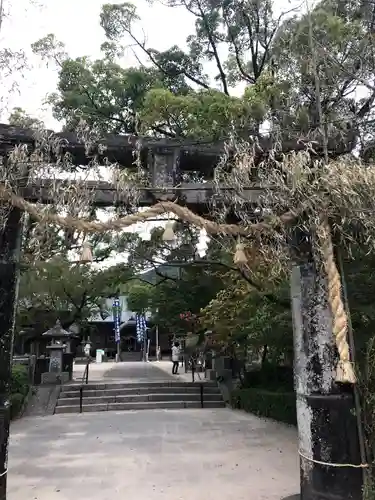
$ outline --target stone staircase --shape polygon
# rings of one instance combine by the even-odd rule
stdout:
[[[203,408],[217,408],[225,406],[220,392],[215,382],[192,383],[182,382],[147,382],[130,384],[120,383],[90,383],[83,386],[82,412],[89,412],[117,410],[166,409],[201,408],[201,384],[203,388]],[[80,384],[63,385],[55,410],[56,414],[80,412]]]

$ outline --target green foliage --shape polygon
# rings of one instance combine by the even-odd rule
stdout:
[[[19,107],[14,107],[8,119],[9,124],[15,126],[23,128],[43,128],[44,126],[43,122],[37,119],[30,117],[23,109]]]
[[[33,325],[37,323],[39,327],[47,328],[51,327],[52,313],[54,321],[63,313],[67,323],[86,321],[89,316],[101,310],[103,299],[115,293],[117,288],[133,275],[127,266],[119,265],[104,269],[93,269],[91,265],[73,264],[63,259],[55,258],[49,261],[36,263],[32,267],[28,267],[21,275],[19,297],[18,324],[23,325]],[[40,311],[51,314],[44,316],[49,324],[41,325]]]
[[[296,398],[294,393],[273,392],[258,388],[251,388],[247,389],[239,389],[232,392],[232,406],[238,409],[241,409],[254,414],[260,417],[265,417],[289,424],[296,425]]]
[[[141,124],[146,131],[156,123],[166,123],[178,136],[217,140],[228,135],[228,130],[232,127],[240,129],[251,119],[251,113],[255,106],[251,107],[243,99],[232,97],[215,90],[207,90],[191,92],[185,95],[177,95],[167,89],[155,89],[148,92],[144,102],[144,107],[140,114]]]
[[[11,420],[12,420],[19,416],[20,413],[22,409],[25,399],[24,395],[19,393],[15,393],[10,395],[10,416]]]
[[[179,281],[168,280],[156,287],[152,302],[154,311],[157,311],[155,318],[161,325],[174,333],[185,333],[193,329],[190,323],[184,320],[180,319],[179,314],[189,311],[193,314],[199,314],[201,309],[206,305],[209,300],[215,296],[217,292],[222,286],[221,280],[208,274],[202,274],[201,269],[192,266],[188,268],[181,270],[181,275]]]
[[[368,347],[374,332],[375,326],[375,313],[372,298],[375,292],[375,258],[373,254],[365,255],[365,251],[356,251],[352,258],[344,255],[343,264],[345,276],[345,280],[349,301],[353,329],[355,333],[356,347],[357,358],[361,364],[366,359],[368,352]]]
[[[134,133],[136,125],[136,114],[142,109],[144,99],[149,89],[158,84],[155,70],[144,68],[130,68],[124,69],[111,59],[103,59],[92,62],[85,58],[78,58],[74,60],[68,58],[61,64],[58,92],[49,97],[49,101],[53,106],[55,119],[65,120],[68,128],[73,128],[80,119],[85,120],[88,124],[106,132],[119,133]]]
[[[102,46],[103,58],[92,62],[86,57],[71,59],[65,54],[63,47],[52,34],[35,43],[32,49],[44,58],[56,60],[60,68],[58,90],[49,99],[56,117],[72,130],[82,118],[103,132],[152,134],[214,140],[227,136],[230,130],[247,137],[255,132],[260,134],[260,125],[268,120],[278,129],[281,138],[296,138],[318,127],[318,111],[312,53],[318,62],[317,72],[320,79],[322,116],[334,123],[333,130],[346,130],[348,121],[365,119],[371,111],[373,104],[371,97],[355,101],[354,95],[359,86],[371,88],[371,76],[374,72],[372,35],[368,25],[369,11],[357,1],[323,0],[316,5],[309,16],[301,9],[275,15],[272,1],[245,0],[240,2],[233,0],[191,0],[182,4],[169,0],[170,7],[186,8],[187,15],[195,17],[195,30],[186,40],[186,51],[174,45],[162,52],[147,46],[146,39],[138,36],[137,26],[141,23],[135,4],[127,2],[103,4],[100,21],[107,40]],[[145,56],[149,64],[124,69],[117,61],[130,42],[142,62]],[[236,97],[239,88],[244,88],[244,96]],[[207,73],[207,62],[210,68],[210,77]],[[310,27],[313,35],[311,47]]]
[[[10,409],[11,415],[11,419],[16,418],[19,414],[21,410],[24,403],[25,399],[29,393],[30,385],[28,378],[28,371],[26,367],[22,365],[12,365],[11,385],[11,389],[10,400],[11,405]]]
[[[153,305],[152,300],[153,287],[146,283],[134,281],[135,282],[131,282],[127,288],[126,294],[127,298],[127,303],[129,310],[139,313],[147,311],[151,309]]]
[[[137,312],[147,310],[151,311],[154,319],[162,328],[174,333],[185,333],[193,328],[191,324],[184,320],[180,319],[179,314],[189,311],[193,314],[199,314],[200,311],[215,294],[222,285],[220,279],[207,273],[202,275],[201,268],[192,265],[179,270],[179,276],[175,278],[162,279],[157,285],[152,285],[142,282],[129,282],[126,288],[129,309]]]
[[[63,43],[59,41],[53,33],[49,33],[43,38],[38,40],[31,45],[32,51],[46,61],[53,60],[59,65],[67,56],[65,52],[65,48]]]
[[[12,394],[18,393],[24,396],[26,396],[28,392],[29,388],[28,371],[26,367],[22,365],[17,364],[12,366],[11,389]]]
[[[220,342],[233,348],[240,359],[256,361],[261,355],[266,345],[268,352],[268,359],[277,364],[283,355],[290,355],[293,349],[292,338],[292,320],[288,302],[284,303],[282,299],[285,294],[286,282],[278,286],[272,299],[266,294],[259,293],[254,286],[237,275],[233,273],[226,276],[226,287],[202,310],[201,321],[208,329],[214,330]]]
[[[355,344],[356,368],[358,379],[357,388],[359,392],[362,409],[362,419],[367,447],[369,454],[368,461],[370,465],[366,475],[366,482],[363,496],[364,500],[373,500],[375,492],[375,400],[375,339],[374,335],[375,319],[373,303],[373,298],[375,291],[375,259],[372,253],[368,254],[358,246],[350,257],[345,251],[341,251],[345,280]]]
[[[198,240],[198,235],[197,231],[182,224],[176,224],[175,230],[176,238],[176,243],[172,248],[162,241],[163,230],[159,227],[154,230],[150,241],[143,241],[137,237],[130,238],[127,243],[127,249],[129,253],[128,265],[134,269],[134,273],[140,272],[138,283],[134,281],[129,282],[124,293],[131,296],[134,288],[137,296],[145,290],[149,300],[148,308],[153,314],[154,320],[163,328],[174,333],[181,333],[191,330],[191,325],[180,319],[179,314],[188,311],[194,314],[198,314],[224,285],[219,272],[224,264],[210,257],[217,257],[210,250],[205,259],[197,258],[195,254],[195,246]],[[140,286],[139,281],[144,285]]]
[[[243,384],[243,388],[260,388],[269,390],[275,392],[293,392],[294,388],[293,367],[291,366],[279,366],[273,363],[265,362],[260,369],[258,368],[249,371],[245,373]]]

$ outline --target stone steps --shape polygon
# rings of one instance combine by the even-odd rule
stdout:
[[[146,402],[118,403],[110,403],[108,404],[104,403],[83,405],[82,410],[84,413],[89,412],[112,411],[132,411],[143,410],[166,409],[188,409],[186,408],[194,409],[201,408],[200,402],[186,401],[162,401],[158,402],[152,401]],[[72,413],[79,413],[79,408],[78,404],[73,406],[57,406],[55,410],[55,414]],[[204,408],[220,408],[226,406],[222,400],[220,401],[208,401],[204,404]]]
[[[201,391],[199,383],[169,382],[128,384],[118,383],[92,383],[83,386],[83,399],[82,412],[138,410],[149,409],[168,409],[201,408]],[[56,414],[67,413],[76,413],[80,411],[80,385],[72,384],[63,387],[55,410]],[[217,408],[225,406],[218,388],[216,384],[208,382],[203,382],[203,408]]]
[[[189,402],[200,401],[200,394],[176,393],[164,394],[145,394],[103,396],[90,397],[83,393],[83,400],[85,404],[112,403],[119,403],[142,402],[153,401],[157,402],[162,401],[185,401]],[[79,396],[66,398],[61,396],[59,399],[57,405],[60,406],[78,405],[80,400]],[[209,401],[215,401],[220,400],[220,395],[216,394],[204,394],[204,400]]]
[[[188,395],[200,394],[200,390],[199,386],[191,387],[178,387],[174,388],[168,387],[158,387],[154,386],[137,388],[101,389],[89,389],[84,384],[83,389],[85,397],[104,397],[148,395],[151,394],[170,394],[173,388],[173,393]],[[69,388],[69,390],[63,389],[59,396],[64,399],[77,397],[77,392],[80,390]],[[210,395],[213,394],[218,394],[218,387],[208,387],[204,386],[204,394]]]
[[[92,390],[128,389],[131,390],[139,389],[166,388],[179,388],[199,390],[200,383],[204,385],[205,390],[212,389],[218,390],[216,382],[186,382],[181,381],[173,382],[140,382],[134,383],[116,382],[110,381],[112,382],[89,382],[88,384],[84,384],[85,389]],[[62,388],[63,392],[78,390],[82,383],[79,382],[75,383],[65,384]]]

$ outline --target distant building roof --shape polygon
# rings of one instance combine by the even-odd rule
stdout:
[[[155,285],[164,280],[163,276],[166,276],[170,278],[178,278],[180,270],[179,266],[164,264],[162,264],[155,269],[152,269],[141,274],[139,276],[143,281],[147,281],[151,284]]]

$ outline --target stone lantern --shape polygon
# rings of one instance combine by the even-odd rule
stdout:
[[[73,333],[63,329],[60,321],[58,319],[55,325],[49,330],[42,334],[42,337],[51,339],[50,343],[47,347],[50,355],[49,372],[43,373],[42,376],[42,383],[54,384],[67,382],[69,379],[69,372],[63,372],[63,353],[66,351],[67,343],[70,343],[70,339]]]

